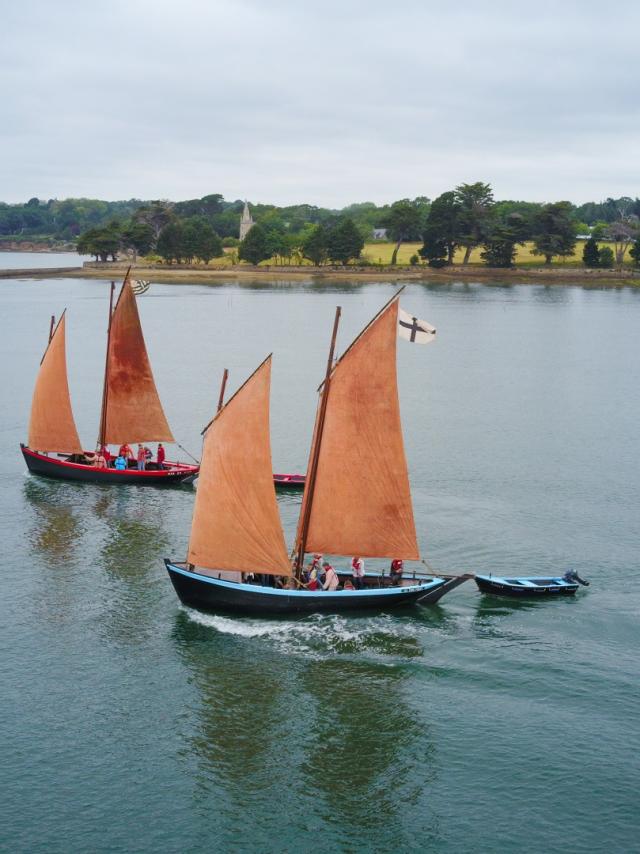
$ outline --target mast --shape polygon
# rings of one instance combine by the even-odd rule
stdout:
[[[55,315],[51,315],[49,334],[49,340],[48,338],[49,343],[50,343],[53,336],[55,325]]]
[[[108,387],[107,378],[110,343],[111,330],[113,311],[113,300],[116,282],[112,281],[110,287],[109,319],[108,324],[104,374],[101,413],[97,448],[101,448],[104,443],[106,425],[108,398]]]
[[[299,577],[302,571],[303,564],[310,519],[321,444],[330,386],[330,382],[338,327],[341,314],[341,307],[337,306],[336,310],[328,358],[325,378],[322,388],[322,393],[318,416],[318,422],[315,440],[311,456],[307,481],[305,486],[306,498],[300,530],[299,540],[296,549],[296,576]]]
[[[224,394],[228,377],[228,369],[225,368],[223,374],[220,392],[217,409],[219,413],[222,408],[224,400]]]
[[[218,402],[215,416],[204,427],[201,432],[201,436],[204,436],[211,425],[224,406],[224,397],[228,376],[228,369],[224,368],[223,374]]]

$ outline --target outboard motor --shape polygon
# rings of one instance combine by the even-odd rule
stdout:
[[[589,586],[589,581],[582,579],[575,570],[569,569],[564,573],[563,580],[572,583],[578,583],[584,586]]]

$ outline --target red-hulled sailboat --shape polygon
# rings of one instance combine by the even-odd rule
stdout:
[[[99,432],[96,453],[83,450],[73,416],[68,385],[65,344],[65,313],[54,330],[52,322],[49,343],[41,362],[32,400],[28,444],[20,446],[28,467],[33,473],[60,479],[109,483],[150,485],[173,485],[197,475],[200,466],[177,462],[145,463],[144,470],[138,470],[136,462],[129,460],[125,469],[114,468],[114,460],[106,460],[100,449],[132,443],[161,442],[175,442],[159,398],[145,344],[133,289],[127,273],[114,310],[113,303],[115,284],[111,284],[106,361]]]
[[[177,594],[185,604],[205,610],[224,610],[242,614],[282,614],[355,611],[435,602],[471,575],[435,577],[409,571],[399,580],[377,572],[365,573],[361,589],[307,590],[302,581],[303,556],[310,552],[416,561],[419,556],[401,426],[396,375],[396,341],[398,326],[398,301],[397,296],[374,318],[334,366],[333,357],[340,308],[336,315],[326,375],[321,390],[293,559],[287,553],[271,475],[269,419],[270,356],[215,416],[205,433],[200,476],[186,562],[164,561]],[[341,583],[351,576],[350,570],[337,571]]]

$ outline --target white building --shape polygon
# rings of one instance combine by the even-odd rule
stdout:
[[[240,223],[239,239],[243,240],[255,223],[251,215],[248,204],[245,200],[245,203]]]

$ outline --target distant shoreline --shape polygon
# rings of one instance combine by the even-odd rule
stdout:
[[[458,265],[437,269],[424,266],[306,266],[196,265],[141,265],[132,265],[132,277],[158,283],[184,284],[208,282],[214,280],[236,280],[257,279],[265,281],[301,280],[354,280],[375,282],[392,280],[445,282],[458,281],[498,281],[502,283],[562,285],[585,284],[609,288],[640,287],[640,270],[615,271],[573,267],[497,268]],[[0,269],[0,278],[49,278],[56,277],[110,280],[121,280],[130,264],[121,261],[113,263],[86,262],[84,266],[57,268]]]

